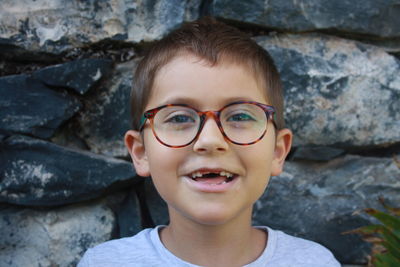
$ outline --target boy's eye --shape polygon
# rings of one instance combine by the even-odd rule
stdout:
[[[237,122],[246,121],[255,121],[255,120],[251,115],[244,113],[237,113],[239,114],[235,114],[231,116],[226,120],[229,121],[233,121]]]
[[[180,114],[182,115],[176,115],[166,119],[165,122],[168,123],[191,123],[195,122],[195,119],[190,116]]]

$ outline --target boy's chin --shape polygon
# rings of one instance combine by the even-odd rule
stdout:
[[[190,218],[189,216],[189,220],[190,220],[196,224],[204,226],[222,226],[234,221],[235,218],[240,217],[240,215],[227,211],[227,209],[221,210],[220,208],[220,210],[213,208],[215,209],[207,209],[202,212],[198,210],[195,214],[191,214]]]
[[[229,220],[225,219],[227,218],[216,217],[208,216],[209,217],[196,218],[196,222],[201,225],[206,226],[218,226],[225,225]]]

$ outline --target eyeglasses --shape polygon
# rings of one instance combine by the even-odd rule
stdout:
[[[199,111],[185,104],[168,104],[146,111],[142,116],[139,130],[142,131],[147,119],[150,121],[151,128],[154,135],[159,142],[167,147],[178,148],[186,146],[192,143],[199,135],[208,117],[213,117],[217,124],[224,138],[237,145],[251,145],[261,140],[267,132],[268,119],[273,122],[273,116],[275,113],[275,107],[252,101],[237,101],[229,104],[217,111]]]

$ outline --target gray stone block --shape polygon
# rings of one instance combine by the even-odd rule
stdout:
[[[156,225],[166,225],[169,223],[169,219],[168,208],[166,203],[161,197],[157,191],[153,183],[149,178],[147,181],[146,179],[145,185],[146,199],[148,204],[150,213],[155,224]]]
[[[191,1],[167,0],[153,1],[137,1],[133,0],[127,1],[118,0],[114,1],[86,1],[38,0],[33,2],[25,0],[0,1],[0,10],[2,18],[0,22],[0,37],[24,48],[34,51],[43,51],[57,53],[73,48],[107,39],[136,42],[153,40],[161,37],[184,21],[197,19],[201,0]]]
[[[288,127],[294,131],[294,146],[314,145],[321,146],[351,147],[395,144],[400,142],[400,66],[399,60],[379,48],[357,42],[329,36],[316,34],[304,34],[302,35],[278,35],[274,37],[259,37],[255,40],[266,49],[274,59],[281,74],[285,91],[285,117]]]
[[[131,128],[130,117],[130,95],[132,84],[132,79],[133,73],[136,67],[136,61],[131,61],[118,65],[110,80],[98,89],[92,98],[88,99],[84,108],[80,113],[78,117],[78,122],[82,130],[76,133],[86,142],[92,152],[118,157],[124,157],[128,156],[128,152],[124,144],[124,133]]]
[[[102,59],[83,59],[48,67],[39,70],[33,73],[33,77],[41,81],[45,84],[52,87],[70,88],[82,95],[84,94],[103,77],[110,74],[114,63],[110,60]]]
[[[382,208],[377,200],[382,195],[390,205],[397,206],[400,201],[400,185],[398,181],[400,174],[400,170],[391,158],[374,158],[354,156],[346,156],[325,163],[299,162],[286,162],[284,171],[280,176],[272,178],[265,193],[255,205],[253,221],[255,225],[267,225],[275,229],[279,229],[291,234],[316,241],[329,248],[342,263],[361,264],[366,263],[366,257],[369,252],[369,246],[356,235],[345,235],[341,233],[372,223],[371,218],[362,213],[356,215],[354,213],[366,208]]]
[[[0,130],[15,133],[20,133],[27,134],[42,138],[48,138],[52,136],[60,125],[74,115],[80,109],[81,105],[79,101],[65,92],[51,90],[39,81],[27,75],[14,75],[0,78]]]
[[[317,146],[313,147],[301,147],[295,148],[294,153],[293,151],[292,159],[308,160],[321,161],[328,161],[338,157],[344,154],[345,152],[344,150],[331,147]]]
[[[154,227],[156,225],[167,225],[169,222],[169,218],[167,206],[165,202],[161,198],[157,192],[150,178],[139,178],[144,179],[141,184],[136,185],[128,194],[126,198],[118,210],[118,221],[120,236],[121,237],[133,236],[144,228]]]
[[[0,227],[2,230],[0,241],[0,265],[4,267],[27,266],[40,266],[44,267],[59,266],[76,266],[82,255],[88,248],[111,239],[116,226],[115,214],[103,201],[97,202],[68,206],[51,210],[45,209],[32,209],[9,206],[3,206],[0,210]]]
[[[121,203],[117,210],[117,214],[118,228],[119,236],[120,238],[133,236],[141,230],[142,230],[142,220],[140,216],[140,209],[138,201],[133,187],[127,194],[125,199]]]
[[[269,28],[283,30],[298,31],[298,32],[323,30],[372,35],[383,37],[400,37],[400,6],[398,0],[377,1],[373,0],[355,1],[305,0],[291,0],[287,1],[273,0],[266,1],[262,0],[256,0],[244,1],[214,0],[212,6],[214,15],[222,18],[255,24]]]
[[[107,190],[115,190],[136,183],[135,172],[130,162],[98,155],[93,153],[69,149],[47,142],[23,136],[11,136],[1,143],[0,156],[0,197],[0,202],[5,202],[30,206],[52,206],[72,203],[95,198],[101,195]]]

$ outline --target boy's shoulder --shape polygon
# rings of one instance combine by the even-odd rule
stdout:
[[[265,227],[268,231],[268,242],[266,252],[266,262],[271,263],[271,266],[307,266],[311,267],[313,266],[340,267],[339,263],[328,249],[321,245],[315,242],[301,238],[289,235],[281,231],[275,230]]]
[[[87,250],[78,265],[78,267],[96,266],[132,266],[132,264],[136,264],[135,266],[159,266],[159,262],[153,262],[153,260],[158,258],[156,255],[156,249],[152,240],[152,231],[156,231],[156,228],[152,229],[145,229],[133,236],[108,241]],[[141,265],[136,265],[138,263],[144,263]]]

